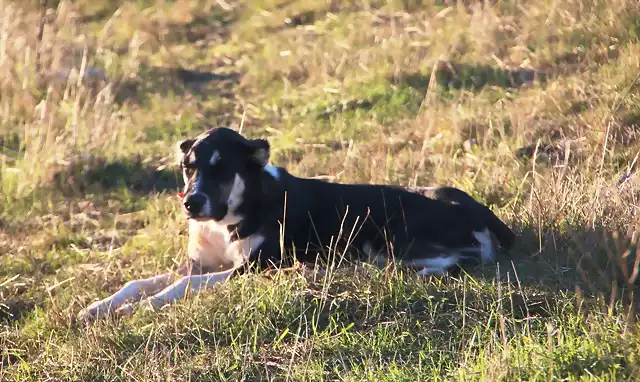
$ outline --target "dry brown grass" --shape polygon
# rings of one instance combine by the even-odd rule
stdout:
[[[444,1],[181,1],[165,2],[51,2],[46,12],[31,3],[0,2],[0,343],[0,379],[194,379],[211,380],[263,377],[267,379],[396,379],[531,380],[588,376],[630,380],[637,376],[638,340],[632,305],[637,277],[638,164],[639,142],[640,5],[629,0]],[[172,159],[174,142],[218,123],[237,127],[244,115],[243,133],[270,138],[275,162],[302,176],[320,176],[331,180],[414,185],[454,184],[487,203],[521,235],[516,249],[501,256],[498,268],[480,269],[460,279],[421,281],[412,276],[360,267],[334,275],[333,284],[319,282],[307,274],[244,278],[154,315],[142,312],[132,318],[81,329],[72,323],[74,314],[93,299],[114,291],[127,280],[160,272],[181,261],[185,247],[184,228],[172,194],[179,182]]]

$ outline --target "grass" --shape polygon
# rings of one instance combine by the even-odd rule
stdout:
[[[519,380],[634,380],[640,377],[635,287],[640,253],[637,246],[640,73],[640,5],[628,0],[515,1],[404,1],[196,0],[116,2],[82,1],[49,1],[45,12],[35,3],[0,2],[0,379],[5,380]],[[247,275],[154,313],[139,311],[131,317],[82,326],[73,321],[76,313],[94,300],[114,292],[128,280],[163,272],[185,259],[186,229],[174,196],[182,184],[172,157],[176,141],[220,124],[238,128],[244,115],[243,134],[270,138],[274,162],[301,176],[322,176],[334,181],[457,186],[486,203],[519,234],[518,244],[495,265],[453,277],[426,279],[392,268],[376,269],[362,263],[270,275]]]

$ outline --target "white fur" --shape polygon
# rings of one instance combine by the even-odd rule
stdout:
[[[437,257],[417,259],[413,260],[406,265],[417,268],[420,267],[424,269],[418,273],[420,274],[424,271],[428,269],[431,273],[435,271],[441,272],[445,272],[448,268],[456,264],[461,258],[460,254],[453,254]]]
[[[189,162],[191,163],[195,163],[197,158],[196,157],[195,151],[192,151],[189,156]]]
[[[225,271],[200,275],[196,275],[184,276],[158,293],[141,301],[139,305],[156,308],[156,309],[176,300],[184,298],[188,287],[193,292],[212,288],[214,284],[227,280],[235,270],[233,268]],[[128,313],[133,310],[131,305],[121,310],[120,313]]]
[[[495,260],[495,253],[493,243],[490,232],[487,228],[483,232],[473,232],[473,234],[476,239],[480,244],[480,255],[483,262],[489,262]]]
[[[242,204],[243,200],[243,196],[246,186],[244,181],[240,175],[236,173],[229,195],[227,199],[227,213],[223,219],[217,223],[224,226],[236,224],[242,220],[242,216],[236,215],[236,211],[238,207]]]
[[[428,265],[417,272],[419,276],[441,275],[445,274],[448,270],[449,267],[455,265],[457,262],[457,256],[451,256],[447,257],[435,258],[431,266]]]
[[[409,262],[406,265],[416,268],[423,268],[418,273],[419,275],[424,276],[436,274],[445,274],[448,268],[456,264],[466,257],[457,253],[451,253],[451,254],[430,258],[416,259]],[[484,231],[478,232],[471,232],[480,244],[480,248],[470,247],[457,249],[464,252],[473,251],[479,252],[483,263],[489,262],[495,260],[495,253],[492,238],[489,230],[485,229]]]
[[[368,241],[363,244],[363,252],[369,256],[370,257],[374,251],[371,242]]]
[[[444,275],[446,272],[446,270],[442,268],[430,268],[426,267],[428,268],[424,268],[417,272],[418,275],[424,277],[434,275]]]
[[[129,314],[133,312],[137,300],[139,304],[158,308],[173,301],[184,298],[187,290],[196,291],[210,288],[213,284],[226,280],[236,267],[242,266],[252,250],[257,250],[265,238],[261,235],[254,235],[229,245],[230,235],[226,227],[212,220],[202,221],[189,220],[189,234],[188,253],[191,260],[199,266],[223,270],[219,272],[214,272],[202,275],[193,275],[181,277],[170,285],[173,274],[167,273],[146,279],[130,281],[119,291],[107,298],[96,302],[81,311],[79,315],[81,319],[105,317],[115,311],[119,314]],[[146,294],[151,296],[140,301]]]
[[[242,240],[238,240],[231,244],[227,251],[234,253],[237,260],[235,266],[239,266],[246,262],[253,251],[257,251],[263,243],[265,239],[264,235],[258,234],[254,234]]]
[[[133,280],[128,282],[118,291],[112,295],[102,300],[97,301],[82,310],[79,314],[81,320],[89,318],[100,318],[108,315],[129,301],[136,301],[141,299],[145,293],[148,295],[154,293],[163,288],[170,282],[171,277],[171,273],[166,273],[145,279]]]
[[[379,266],[385,266],[388,261],[387,257],[382,254],[382,251],[378,250],[374,250],[372,243],[367,240],[363,245],[363,252],[368,256],[367,262],[374,265]]]
[[[157,309],[167,304],[185,297],[188,287],[192,292],[196,292],[212,288],[214,284],[227,280],[231,275],[233,271],[244,264],[252,251],[258,250],[260,246],[266,238],[258,233],[241,240],[236,241],[227,247],[225,253],[224,257],[228,259],[233,259],[234,263],[232,267],[221,272],[209,273],[202,275],[192,275],[183,277],[155,295],[140,301],[140,305]],[[125,314],[130,314],[133,310],[133,304],[128,304],[119,309],[118,313]]]
[[[220,158],[220,154],[217,150],[213,152],[211,157],[209,161],[210,165],[213,166],[217,163]]]
[[[264,170],[269,174],[276,180],[280,180],[280,176],[279,169],[271,165],[266,165],[265,167],[264,165]]]
[[[189,220],[189,238],[187,251],[190,258],[193,262],[203,267],[225,270],[230,268],[239,261],[237,258],[228,256],[233,254],[228,252],[228,248],[230,241],[230,235],[227,228],[212,220],[197,221],[195,220]]]

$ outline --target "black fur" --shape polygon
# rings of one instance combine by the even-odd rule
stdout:
[[[190,180],[199,172],[203,191],[213,203],[220,203],[223,193],[237,173],[244,181],[246,187],[242,195],[242,202],[234,213],[242,217],[239,222],[228,227],[233,233],[233,240],[241,240],[258,233],[266,238],[260,247],[252,251],[249,260],[261,268],[274,264],[290,263],[291,257],[281,257],[282,249],[302,262],[315,262],[318,257],[325,258],[330,251],[365,259],[363,248],[370,246],[384,256],[410,260],[441,256],[445,253],[479,245],[473,233],[489,229],[506,250],[512,246],[515,234],[486,207],[462,191],[451,187],[434,188],[429,192],[414,192],[395,186],[356,184],[342,184],[293,176],[283,168],[278,168],[277,179],[264,169],[269,153],[269,143],[265,140],[248,140],[231,129],[217,128],[209,131],[196,140],[184,140],[179,146],[185,157],[181,163]],[[198,218],[221,220],[226,212],[225,206],[214,206],[212,215]],[[212,167],[207,160],[216,149],[220,154],[220,161]],[[189,200],[192,185],[187,184],[185,200]],[[281,247],[281,234],[284,224],[284,248]],[[190,153],[195,153],[195,161],[189,161]]]

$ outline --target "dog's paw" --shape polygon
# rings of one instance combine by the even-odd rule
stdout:
[[[145,311],[154,311],[156,310],[156,306],[154,304],[151,300],[151,298],[146,298],[148,299],[141,300],[138,305],[139,305],[139,308]]]
[[[76,322],[85,323],[91,323],[95,321],[96,317],[95,311],[90,310],[86,308],[84,309],[83,309],[76,315],[75,320]]]
[[[115,310],[115,314],[119,316],[128,316],[132,315],[135,309],[135,304],[131,303],[127,303]]]
[[[103,301],[96,301],[87,307],[81,310],[77,315],[77,320],[81,322],[89,323],[109,315],[111,311],[108,306],[105,305]]]

